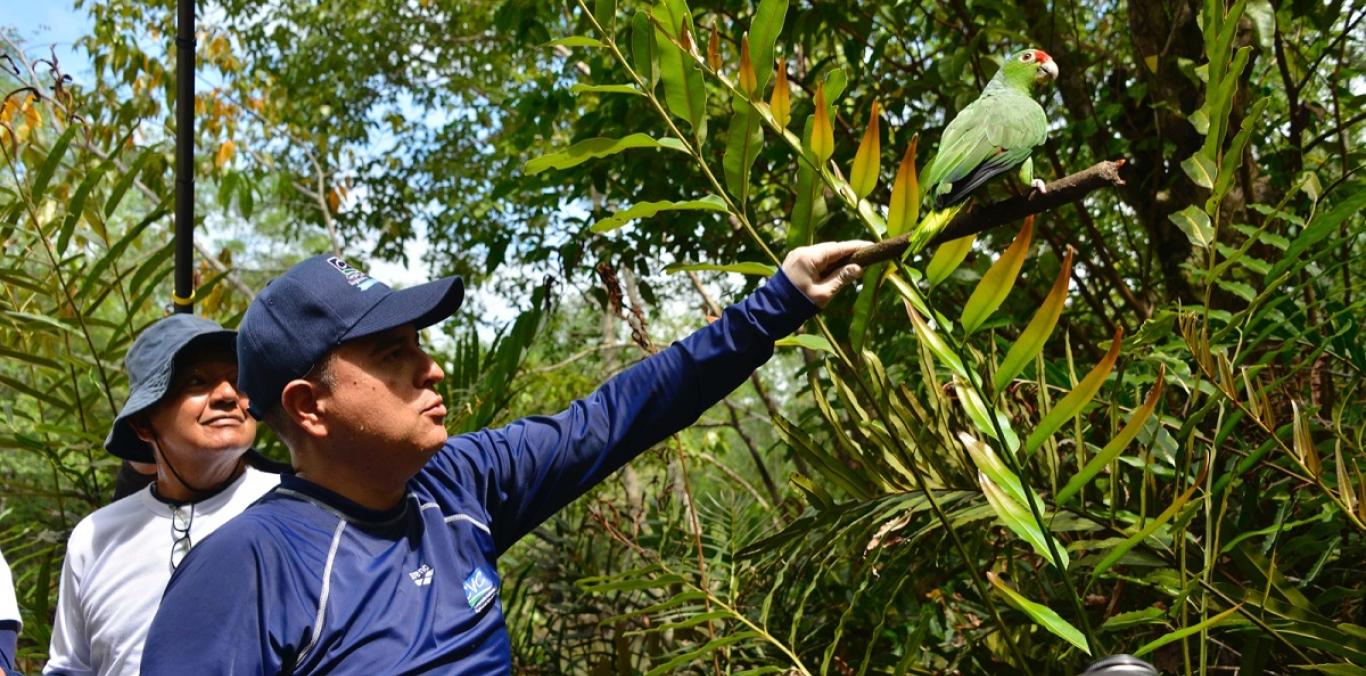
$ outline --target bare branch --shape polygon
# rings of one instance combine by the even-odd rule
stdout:
[[[1029,215],[1044,212],[1081,199],[1099,188],[1123,185],[1119,172],[1125,160],[1101,162],[1082,171],[1061,178],[1046,185],[1046,192],[1034,192],[1028,195],[1009,198],[986,205],[970,207],[960,212],[944,230],[930,242],[930,246],[982,232],[989,229],[1017,221]],[[851,263],[865,266],[898,258],[904,253],[908,244],[908,233],[869,246],[852,254],[848,259],[832,264],[832,268]]]

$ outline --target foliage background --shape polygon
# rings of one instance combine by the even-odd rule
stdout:
[[[1112,653],[1169,640],[1147,655],[1165,670],[1360,673],[1366,661],[1363,560],[1362,324],[1364,7],[1354,2],[1110,2],[951,0],[943,2],[790,2],[776,42],[792,85],[794,133],[812,113],[815,86],[841,74],[846,84],[832,103],[835,166],[847,173],[874,100],[883,107],[881,179],[869,201],[886,204],[896,159],[916,132],[922,166],[947,120],[975,96],[1005,53],[1034,44],[1059,60],[1062,77],[1043,100],[1053,126],[1035,166],[1052,179],[1105,159],[1125,158],[1125,185],[1041,216],[1018,282],[981,331],[969,336],[952,321],[1017,228],[986,232],[961,268],[929,295],[933,325],[962,349],[971,370],[988,377],[1049,292],[1068,245],[1076,248],[1067,308],[1039,358],[989,402],[1025,434],[1105,355],[1117,328],[1125,330],[1120,359],[1094,399],[1016,472],[1047,504],[1047,529],[1073,560],[1065,577],[996,515],[957,434],[982,434],[959,408],[964,393],[887,287],[839,299],[824,316],[844,360],[821,350],[788,349],[726,403],[539,529],[504,560],[505,598],[518,670],[536,672],[780,670],[963,673],[1076,671],[1088,658],[983,582],[991,572]],[[201,2],[197,209],[218,247],[200,250],[201,312],[234,325],[253,290],[298,257],[320,249],[462,275],[485,293],[432,343],[443,355],[453,399],[468,402],[452,429],[470,428],[560,406],[649,350],[687,332],[757,279],[712,273],[664,274],[667,263],[756,261],[801,241],[880,236],[828,186],[811,192],[792,150],[766,131],[738,214],[676,210],[601,236],[591,225],[634,202],[693,199],[715,190],[697,162],[651,149],[625,152],[558,171],[525,172],[525,161],[591,137],[669,136],[670,125],[643,96],[575,90],[575,85],[631,82],[609,49],[550,42],[573,34],[603,39],[579,4],[522,0],[368,0],[308,3]],[[3,231],[0,376],[6,423],[0,434],[0,546],[15,569],[27,619],[21,652],[29,669],[42,663],[63,540],[77,519],[107,501],[114,466],[99,445],[127,386],[118,365],[133,336],[169,304],[173,4],[163,0],[80,2],[95,27],[80,43],[91,70],[64,80],[43,47],[3,31],[0,227]],[[591,8],[616,41],[630,46],[637,9],[688,14],[700,57],[714,34],[721,73],[734,80],[741,38],[765,3],[670,0],[657,6],[595,1]],[[1123,428],[1162,377],[1157,413],[1075,499],[1058,504],[1060,489]],[[720,171],[735,122],[731,98],[709,74],[699,159]],[[1232,31],[1220,59],[1209,17],[1229,11]],[[1228,81],[1227,124],[1207,102]],[[1246,67],[1212,85],[1210,71],[1239,59]],[[1200,153],[1225,171],[1202,184]],[[925,485],[909,480],[897,463],[925,472]],[[592,271],[602,263],[615,273],[615,288]],[[671,118],[693,141],[700,126]],[[1107,552],[1134,546],[1106,567]]]

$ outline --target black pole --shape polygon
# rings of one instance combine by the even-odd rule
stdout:
[[[174,308],[178,313],[193,313],[194,298],[193,265],[194,193],[194,175],[195,33],[194,0],[177,0],[177,30],[176,43],[177,65],[176,112],[175,217],[174,221],[175,241]]]

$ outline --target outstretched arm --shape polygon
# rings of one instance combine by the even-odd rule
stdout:
[[[706,410],[737,387],[772,354],[774,341],[791,333],[863,270],[857,264],[826,268],[867,243],[843,242],[799,248],[786,257],[781,271],[751,296],[725,309],[718,320],[625,371],[557,415],[524,418],[505,427],[452,438],[417,480],[443,484],[458,483],[470,486],[485,507],[498,551],[503,551],[527,532],[650,446],[691,424]]]

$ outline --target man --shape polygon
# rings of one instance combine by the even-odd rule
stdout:
[[[125,460],[155,464],[156,476],[150,486],[90,514],[77,524],[70,537],[60,581],[59,599],[45,674],[137,674],[146,636],[166,583],[191,548],[279,482],[278,476],[247,467],[245,460],[255,436],[255,422],[247,412],[248,401],[236,389],[237,372],[234,333],[207,319],[179,314],[160,320],[141,332],[124,361],[130,380],[130,394],[104,445],[111,454]]]
[[[144,674],[487,673],[511,669],[509,639],[498,597],[497,558],[523,535],[645,449],[691,423],[771,356],[775,340],[795,330],[861,269],[850,264],[827,276],[820,272],[864,243],[850,242],[797,249],[764,287],[694,334],[620,374],[557,416],[524,418],[505,427],[449,438],[442,423],[447,409],[434,387],[444,374],[418,344],[418,331],[455,313],[464,295],[460,279],[453,277],[395,292],[335,257],[319,256],[300,263],[269,285],[247,309],[238,343],[241,387],[251,397],[251,413],[267,421],[289,447],[297,473],[198,547],[173,576],[149,636],[143,664]]]
[[[11,571],[1,552],[0,555],[0,676],[10,673],[15,667],[17,648],[17,639],[22,627],[22,621],[19,611]]]

